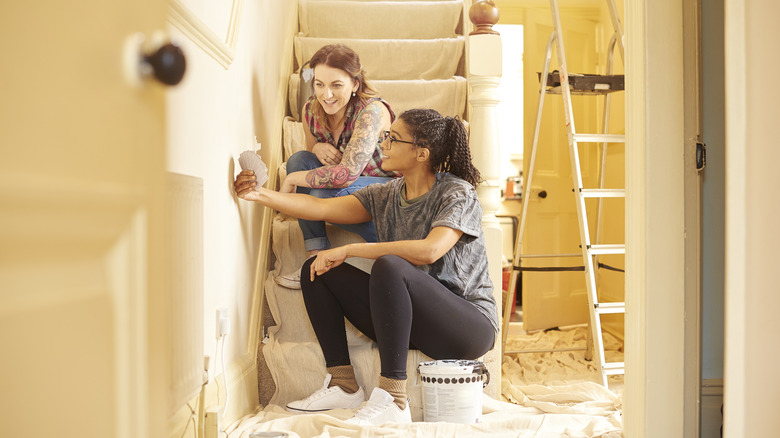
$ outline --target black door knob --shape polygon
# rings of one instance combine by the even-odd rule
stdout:
[[[151,71],[150,73],[162,83],[168,85],[177,85],[182,79],[186,70],[186,59],[181,48],[171,43],[168,43],[163,45],[150,55],[144,55],[143,60],[149,67]]]
[[[547,197],[547,193],[546,190],[541,190],[538,194],[539,198],[545,199]]]

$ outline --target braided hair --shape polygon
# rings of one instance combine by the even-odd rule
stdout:
[[[448,172],[472,184],[475,188],[482,181],[480,173],[472,163],[467,134],[462,121],[457,117],[443,117],[437,111],[430,109],[411,109],[402,113],[399,118],[404,122],[411,132],[415,145],[429,149],[431,167],[434,172]]]

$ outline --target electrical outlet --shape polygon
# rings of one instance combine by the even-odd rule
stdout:
[[[230,323],[228,313],[228,309],[225,307],[221,307],[216,310],[216,339],[218,340],[230,333]]]

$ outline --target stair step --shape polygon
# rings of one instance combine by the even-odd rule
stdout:
[[[594,306],[596,313],[601,314],[614,314],[625,313],[625,302],[612,302],[610,303],[596,303]]]
[[[572,135],[577,142],[590,143],[625,143],[625,135],[619,134],[588,134],[576,133]]]
[[[283,150],[284,152],[283,161],[287,161],[293,153],[306,149],[305,144],[306,141],[304,128],[302,123],[290,117],[286,117],[283,122]],[[280,176],[280,180],[282,180],[284,176]]]
[[[379,80],[371,82],[381,97],[390,103],[397,116],[406,110],[416,108],[431,108],[446,116],[464,116],[467,98],[467,82],[465,78],[456,76],[448,79],[428,80]],[[288,91],[288,100],[292,117],[299,122],[301,110],[298,106],[297,99],[299,88],[299,79],[297,73],[290,76]]]
[[[444,116],[464,116],[468,94],[467,80],[463,77],[456,76],[448,79],[432,80],[405,80],[371,81],[379,95],[389,102],[397,115],[409,109],[420,108],[432,108]]]
[[[299,8],[299,27],[305,36],[315,37],[349,39],[355,38],[378,39],[415,39],[452,38],[461,33],[463,8],[463,0],[439,1],[371,1],[367,2],[336,0],[319,0],[315,1],[302,1]]]
[[[465,45],[465,37],[429,39],[363,39],[321,38],[305,37],[300,35],[295,38],[296,69],[310,59],[317,50],[326,45],[340,43],[344,44],[352,49],[359,55],[361,63],[370,81],[379,80],[418,79],[429,80],[450,78],[454,76],[464,76],[463,56]],[[417,63],[413,60],[425,60]]]
[[[590,245],[587,252],[591,255],[616,254],[625,254],[625,244],[598,244],[596,245]]]
[[[596,198],[619,197],[625,197],[625,189],[581,189],[580,192],[583,197],[588,198]]]

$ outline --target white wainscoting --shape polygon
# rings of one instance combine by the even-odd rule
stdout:
[[[174,173],[168,173],[168,188],[166,201],[168,224],[167,234],[171,253],[171,322],[172,336],[171,397],[174,407],[182,406],[196,396],[207,378],[204,374],[204,349],[203,345],[204,331],[204,296],[203,191],[203,182],[201,178]]]

